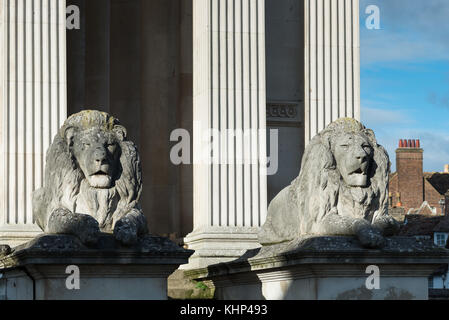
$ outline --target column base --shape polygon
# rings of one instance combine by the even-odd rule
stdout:
[[[319,237],[301,239],[286,243],[249,251],[239,260],[206,268],[188,271],[188,276],[198,281],[202,281],[211,288],[215,288],[215,298],[222,300],[425,300],[429,299],[428,277],[449,261],[449,250],[437,247],[432,242],[426,243],[418,242],[415,238],[399,237],[389,238],[387,247],[381,250],[370,250],[362,248],[354,238],[346,237]],[[372,287],[374,274],[366,268],[372,265],[378,267],[379,286]]]
[[[240,257],[248,250],[260,247],[258,240],[258,233],[261,228],[255,227],[201,227],[186,236],[184,241],[188,248],[196,252],[191,256],[187,265],[182,265],[179,269],[187,270],[191,269],[204,268],[210,265],[236,260]]]
[[[7,245],[11,247],[15,247],[23,244],[30,241],[39,235],[43,233],[41,229],[36,225],[4,225],[0,227],[0,245]]]

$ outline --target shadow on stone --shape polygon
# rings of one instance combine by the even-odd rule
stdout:
[[[182,264],[186,264],[193,251],[184,249],[165,238],[148,235],[141,238],[135,246],[124,246],[110,234],[101,234],[96,247],[86,247],[76,236],[64,235],[48,235],[44,234],[23,245],[16,247],[13,253],[0,258],[0,271],[3,275],[1,286],[6,288],[7,295],[4,299],[13,300],[70,300],[74,299],[87,300],[127,300],[131,299],[146,300],[167,300],[167,277]],[[67,285],[68,278],[72,275],[66,272],[68,266],[76,266],[79,271],[79,290],[71,290]]]
[[[428,276],[449,261],[449,251],[435,245],[430,241],[420,241],[413,237],[387,237],[385,248],[369,250],[363,247],[355,237],[314,237],[308,236],[292,241],[247,251],[245,255],[235,261],[213,265],[206,268],[188,271],[189,276],[210,286],[215,288],[215,299],[226,300],[336,300],[407,300],[411,299],[428,300]],[[366,272],[369,265],[377,266],[380,271],[380,290],[370,290],[366,284],[371,273]]]

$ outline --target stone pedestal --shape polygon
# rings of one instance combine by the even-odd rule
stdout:
[[[257,235],[260,228],[254,227],[202,227],[189,234],[185,239],[190,248],[194,248],[195,252],[190,258],[188,265],[181,266],[181,269],[188,269],[203,268],[208,265],[235,260],[246,252],[250,248],[254,248],[259,247]]]
[[[406,300],[413,299],[428,300],[428,277],[440,266],[449,262],[449,250],[436,247],[431,243],[420,242],[413,238],[396,237],[387,239],[388,245],[383,250],[369,250],[361,248],[357,240],[349,237],[309,237],[282,244],[270,246],[248,251],[244,256],[235,261],[211,266],[207,268],[187,271],[188,276],[215,287],[215,294],[217,299],[246,300],[334,300],[338,299],[347,300],[393,299]],[[372,271],[367,270],[367,266],[377,266],[379,270],[379,289],[370,289],[366,284],[374,284],[369,277],[373,277]]]
[[[15,300],[124,300],[132,299],[145,300],[167,300],[167,278],[172,273],[182,264],[186,263],[192,251],[183,249],[164,238],[148,236],[140,240],[138,244],[132,248],[120,247],[111,235],[102,236],[97,248],[88,248],[82,245],[77,238],[70,236],[62,236],[42,235],[28,243],[18,247],[10,254],[0,258],[0,299]],[[79,270],[79,290],[71,290],[67,288],[66,282],[73,283],[69,278],[75,275],[66,271],[68,266],[77,266]]]

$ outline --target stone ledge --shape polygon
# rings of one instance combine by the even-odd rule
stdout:
[[[0,257],[0,299],[15,300],[105,300],[167,300],[167,278],[182,264],[186,263],[193,251],[184,249],[165,238],[148,235],[141,239],[134,247],[124,247],[109,234],[102,234],[96,247],[86,247],[76,237],[65,235],[42,235],[25,244],[14,248],[10,254],[7,249],[2,251],[8,255]],[[68,278],[67,265],[77,265],[80,287],[76,290],[69,289],[66,282]]]
[[[431,240],[427,241],[418,240],[413,237],[395,237],[387,238],[387,245],[382,249],[373,249],[369,250],[361,247],[359,241],[353,237],[320,237],[306,236],[293,241],[249,250],[240,258],[230,262],[212,265],[207,268],[202,268],[186,271],[187,276],[197,279],[213,276],[274,268],[280,268],[292,265],[303,264],[339,264],[364,263],[390,263],[400,258],[401,263],[443,263],[442,256],[449,261],[449,250],[434,245]]]
[[[103,264],[185,264],[194,251],[184,249],[178,246],[166,238],[158,237],[149,235],[139,240],[138,244],[132,247],[126,247],[122,246],[114,239],[112,235],[106,234],[101,235],[97,246],[93,247],[87,247],[81,243],[79,239],[73,236],[67,235],[53,235],[43,234],[29,242],[12,249],[12,253],[6,256],[0,258],[0,268],[13,268],[31,264],[92,264],[96,265]]]
[[[358,241],[352,237],[304,237],[295,241],[249,250],[237,260],[186,271],[186,275],[198,281],[202,281],[210,287],[215,289],[216,299],[305,299],[310,300],[333,299],[366,299],[428,299],[427,280],[428,276],[441,266],[449,262],[449,250],[436,246],[430,241],[422,241],[407,237],[396,237],[388,238],[386,247],[380,250],[369,250],[361,247]],[[365,282],[368,276],[365,269],[370,265],[379,266],[383,290],[371,291],[365,288]]]
[[[202,226],[197,228],[192,232],[185,237],[186,242],[198,240],[209,239],[228,239],[237,241],[238,239],[249,240],[253,240],[257,242],[259,227],[246,227],[224,226]],[[232,237],[229,236],[232,235]]]

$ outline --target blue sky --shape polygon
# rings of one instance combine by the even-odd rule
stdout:
[[[360,0],[361,46],[361,119],[364,124],[375,131],[379,143],[387,149],[392,163],[392,171],[395,171],[395,151],[401,138],[421,140],[421,145],[424,150],[424,171],[443,171],[444,164],[449,164],[449,0]],[[368,5],[377,5],[380,9],[380,30],[370,30],[366,28],[365,23],[368,16],[365,12]]]

